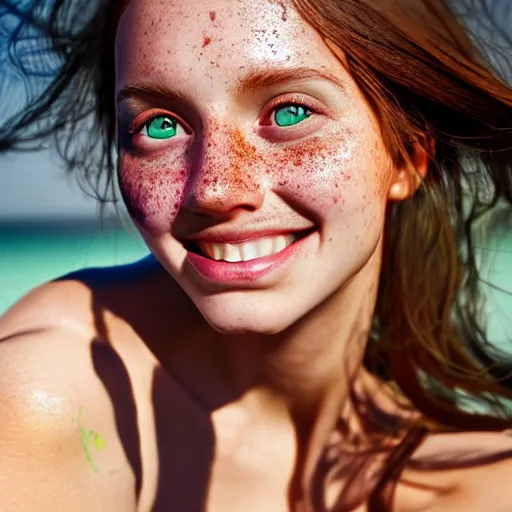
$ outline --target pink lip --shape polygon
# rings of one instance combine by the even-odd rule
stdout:
[[[300,229],[278,230],[261,230],[248,232],[247,230],[243,231],[225,231],[219,234],[209,234],[192,236],[186,239],[187,242],[193,241],[207,243],[229,243],[236,244],[259,238],[270,237],[281,235],[286,235],[290,234],[301,233],[309,229],[308,227]]]
[[[211,283],[226,285],[246,285],[250,282],[260,279],[281,267],[298,252],[302,249],[309,237],[309,235],[292,244],[285,249],[278,253],[267,257],[259,258],[250,261],[233,263],[213,260],[189,251],[187,253],[187,259],[194,269],[202,278]]]

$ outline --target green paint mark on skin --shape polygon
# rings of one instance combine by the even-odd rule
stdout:
[[[100,434],[96,433],[94,435],[94,443],[95,447],[98,451],[102,451],[105,447],[105,441],[103,437]]]
[[[79,411],[77,418],[72,418],[71,421],[73,423],[77,423],[81,422],[83,415],[83,408],[81,407],[80,406]]]
[[[105,439],[97,432],[89,428],[86,428],[83,424],[78,426],[81,437],[81,442],[87,461],[95,473],[100,473],[95,463],[91,452],[91,448],[101,451],[105,449],[106,443]],[[80,407],[77,419],[72,419],[72,423],[82,423],[84,418],[83,409],[84,408]]]
[[[88,462],[94,471],[96,473],[100,472],[99,471],[93,460],[92,456],[90,452],[89,445],[91,436],[95,433],[91,430],[87,431],[87,429],[81,426],[80,431],[82,438],[82,447],[85,453]]]

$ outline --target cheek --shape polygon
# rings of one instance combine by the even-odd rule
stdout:
[[[305,143],[292,146],[273,156],[273,161],[278,163],[279,174],[277,184],[281,190],[285,190],[294,199],[301,202],[309,209],[321,216],[332,210],[349,209],[353,207],[353,199],[356,194],[362,199],[371,193],[364,166],[364,160],[358,150],[358,144],[351,132],[347,131],[343,136],[315,138],[309,140]]]
[[[169,156],[149,161],[139,159],[128,153],[122,153],[120,157],[119,172],[119,185],[126,205],[133,220],[144,230],[153,236],[157,236],[168,233],[181,205],[187,174],[187,162],[185,158],[170,161]]]
[[[279,189],[299,205],[309,211],[318,221],[322,222],[328,219],[331,226],[335,226],[336,232],[349,231],[353,234],[381,231],[387,203],[385,185],[389,172],[389,162],[384,147],[371,132],[355,133],[348,129],[342,132],[309,140],[305,143],[292,146],[274,156],[278,170],[277,184]]]

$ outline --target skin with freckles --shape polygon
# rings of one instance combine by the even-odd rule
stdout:
[[[154,256],[126,267],[83,271],[38,289],[9,311],[0,322],[1,356],[0,386],[2,390],[0,434],[6,441],[0,460],[0,474],[7,474],[9,502],[0,509],[10,510],[79,510],[111,511],[310,512],[312,481],[320,462],[335,460],[342,470],[324,489],[326,504],[332,504],[346,487],[351,489],[340,511],[373,512],[366,502],[390,449],[403,440],[403,431],[386,432],[368,412],[356,407],[355,393],[393,420],[418,418],[418,413],[390,395],[388,388],[361,366],[374,312],[380,274],[385,214],[389,202],[409,199],[427,169],[427,156],[418,147],[404,169],[394,165],[386,149],[378,120],[353,79],[342,51],[313,30],[287,0],[129,0],[124,4],[116,32],[115,61],[120,189],[128,211]],[[422,464],[448,454],[456,461],[475,454],[475,445],[489,458],[512,448],[511,439],[500,434],[430,434],[411,457],[414,464],[404,470],[394,489],[391,512],[462,510],[489,512],[489,502],[508,505],[512,499],[505,490],[509,461],[466,469],[422,471]],[[260,272],[235,262],[201,262],[196,245],[205,240],[245,240],[261,233],[298,234],[277,263]],[[101,438],[94,454],[95,474],[76,435],[76,411],[82,408]],[[355,487],[348,485],[358,465],[369,453],[375,456]],[[346,451],[340,454],[339,423],[347,424]],[[40,407],[34,399],[42,391],[54,399]],[[211,275],[204,271],[205,265],[219,265]],[[41,492],[31,492],[40,481]]]
[[[384,145],[378,122],[343,61],[286,2],[211,2],[208,10],[185,1],[165,2],[134,0],[128,3],[119,23],[116,41],[116,90],[119,130],[119,183],[128,209],[152,252],[189,297],[204,320],[218,333],[202,327],[194,334],[188,333],[187,346],[180,350],[153,344],[152,349],[173,375],[206,404],[227,403],[238,393],[252,418],[265,417],[296,431],[297,447],[283,442],[273,480],[284,484],[290,477],[299,497],[305,490],[325,441],[347,397],[346,379],[358,372],[377,290],[386,203],[409,196],[407,175],[413,170],[394,168]],[[213,282],[200,273],[188,254],[185,239],[262,231],[282,232],[307,231],[308,235],[280,266],[258,278]],[[221,456],[212,471],[211,500],[224,504],[223,476],[237,470]],[[231,453],[231,440],[222,433],[237,404],[215,413],[220,453]],[[424,172],[426,163],[422,159],[416,172]],[[222,353],[220,370],[215,362]],[[168,129],[170,137],[159,136]]]
[[[378,124],[347,70],[314,31],[290,8],[276,2],[220,2],[214,12],[180,2],[164,3],[140,0],[129,3],[120,21],[117,39],[116,92],[122,95],[125,87],[161,88],[172,92],[172,97],[133,93],[119,102],[120,144],[119,178],[123,196],[150,249],[192,299],[207,321],[219,331],[275,333],[287,328],[357,276],[378,252],[390,186],[402,180],[401,170],[394,169],[384,148]],[[285,267],[244,288],[211,285],[198,279],[191,266],[185,264],[186,252],[177,239],[214,231],[269,229],[296,230],[314,228],[315,232]],[[252,88],[240,87],[249,75],[295,70],[299,68],[321,70],[326,76],[302,77],[268,85],[254,81]],[[168,115],[179,122],[178,133],[167,140],[152,139],[139,130],[154,115]],[[304,114],[295,125],[279,126],[276,122],[289,104],[300,105]]]

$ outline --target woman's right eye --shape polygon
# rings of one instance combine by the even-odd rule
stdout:
[[[168,115],[159,115],[151,119],[144,124],[140,132],[140,134],[146,137],[159,140],[170,139],[178,135],[186,133],[180,123],[174,118]]]

